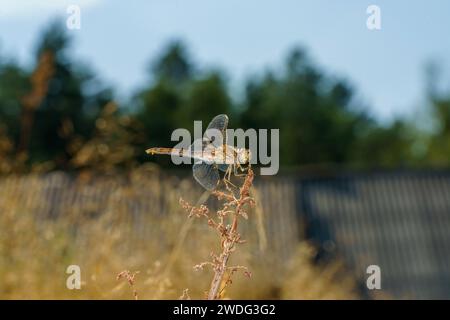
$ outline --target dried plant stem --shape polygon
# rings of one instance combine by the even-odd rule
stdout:
[[[234,249],[235,241],[238,237],[236,237],[236,231],[238,223],[237,215],[234,215],[233,220],[232,229],[231,227],[230,234],[232,235],[231,240],[225,239],[223,246],[223,250],[214,268],[214,276],[212,281],[208,295],[208,300],[214,300],[218,298],[220,293],[219,290],[224,276],[227,269],[227,265],[229,258],[231,254]]]
[[[251,276],[246,267],[240,266],[229,267],[228,264],[231,254],[236,250],[235,245],[245,243],[238,231],[238,222],[240,218],[248,219],[248,214],[244,209],[245,205],[255,206],[254,200],[250,195],[250,190],[252,186],[254,175],[250,167],[243,183],[239,190],[239,194],[237,198],[235,193],[225,180],[225,191],[215,190],[211,193],[220,201],[222,205],[221,209],[217,211],[215,216],[211,214],[209,208],[204,205],[198,207],[192,206],[184,200],[180,198],[180,205],[188,212],[190,217],[204,218],[210,227],[215,229],[220,238],[221,247],[221,251],[219,255],[212,253],[212,261],[203,262],[193,267],[196,270],[202,269],[206,266],[211,266],[214,273],[207,296],[208,300],[220,299],[223,292],[227,285],[232,283],[231,277],[233,273],[239,270],[243,270],[245,275],[249,277]],[[228,271],[228,278],[224,278]],[[227,223],[231,220],[231,225]],[[236,188],[236,186],[230,185]]]
[[[227,255],[224,255],[219,268],[215,272],[208,295],[208,300],[214,300],[218,298],[219,293],[220,285],[222,282],[223,277],[225,273],[227,263],[229,258],[229,254],[225,254]]]
[[[117,280],[124,279],[126,280],[132,289],[133,293],[133,296],[135,300],[138,300],[138,294],[136,289],[134,285],[135,283],[135,278],[139,271],[137,271],[133,273],[128,270],[124,270],[118,274],[116,278]]]

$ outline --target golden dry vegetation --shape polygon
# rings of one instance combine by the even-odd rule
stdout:
[[[194,271],[193,266],[209,259],[212,251],[220,251],[217,235],[199,219],[189,219],[179,203],[180,196],[194,204],[201,194],[200,189],[193,186],[192,178],[181,179],[174,176],[162,176],[160,171],[151,166],[144,166],[125,176],[98,176],[86,174],[70,177],[66,173],[32,174],[20,176],[10,175],[2,178],[0,185],[0,298],[7,299],[133,299],[133,290],[126,281],[116,279],[122,270],[139,271],[135,276],[134,287],[139,299],[178,299],[187,287],[191,298],[204,299],[214,273],[209,269]],[[315,249],[306,242],[299,242],[289,257],[281,255],[274,243],[279,235],[269,227],[275,213],[257,205],[249,213],[249,219],[240,223],[242,234],[247,241],[234,252],[230,264],[244,265],[253,273],[250,279],[237,272],[221,298],[242,299],[325,299],[358,298],[355,281],[337,262],[322,266],[315,265],[311,258]],[[82,290],[67,290],[66,285],[66,268],[73,263],[81,267]]]

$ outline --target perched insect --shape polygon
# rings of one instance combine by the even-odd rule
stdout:
[[[251,151],[244,148],[236,148],[226,143],[226,131],[228,123],[228,115],[222,114],[213,118],[206,130],[203,139],[198,143],[194,142],[188,149],[164,148],[155,147],[146,150],[147,153],[152,155],[157,154],[173,155],[183,157],[187,157],[194,160],[193,171],[193,175],[198,183],[208,190],[212,190],[216,188],[220,181],[219,169],[225,173],[225,181],[230,183],[231,174],[238,176],[238,169],[243,173],[246,167],[250,165]]]

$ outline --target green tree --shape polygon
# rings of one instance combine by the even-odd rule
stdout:
[[[30,87],[28,79],[28,73],[15,63],[0,56],[0,123],[3,127],[3,133],[11,138],[14,144],[18,142],[20,133],[20,129],[19,125],[22,106],[21,101],[22,97],[29,91]]]
[[[347,161],[352,145],[356,138],[356,127],[360,121],[364,121],[364,114],[352,108],[350,102],[352,95],[352,89],[343,81],[331,79],[313,65],[303,50],[295,49],[289,55],[285,63],[285,70],[280,74],[269,73],[259,81],[254,80],[247,85],[246,105],[242,114],[242,122],[245,127],[264,128],[280,128],[280,153],[282,164],[289,165],[327,163],[341,163]]]
[[[358,138],[353,147],[350,154],[351,163],[358,166],[367,167],[376,167],[380,168],[393,167],[403,167],[415,165],[418,162],[413,153],[413,147],[417,134],[414,129],[407,123],[401,120],[395,120],[392,124],[385,126],[381,126],[371,120],[368,125],[361,129],[359,133]]]
[[[167,146],[171,145],[170,139],[172,131],[177,127],[177,115],[183,103],[185,89],[190,80],[193,75],[193,66],[184,45],[180,42],[174,41],[167,46],[152,65],[149,84],[135,95],[132,103],[137,106],[136,116],[143,125],[143,132],[145,144],[142,149],[152,146]],[[143,151],[139,156],[142,161],[149,159]],[[155,159],[160,163],[168,163],[168,159],[161,158]]]
[[[192,78],[194,71],[194,66],[189,56],[188,52],[184,43],[178,40],[170,42],[160,55],[152,65],[151,72],[158,82],[165,81],[163,82],[168,82],[172,85],[177,86],[184,83]]]
[[[63,26],[58,22],[53,22],[47,27],[38,43],[36,54],[36,67],[32,79],[32,90],[25,98],[23,105],[23,111],[21,129],[23,149],[28,152],[31,163],[47,161],[52,161],[58,168],[65,168],[69,161],[68,147],[74,136],[89,137],[94,127],[95,119],[102,106],[108,102],[111,98],[110,90],[102,86],[94,77],[92,72],[85,66],[72,60],[69,54],[70,40]]]
[[[218,114],[230,114],[232,110],[232,103],[227,91],[223,78],[219,72],[212,72],[192,81],[186,93],[186,97],[182,106],[177,115],[177,126],[193,130],[193,120],[201,120],[203,124],[203,130],[205,130],[211,119]]]
[[[425,158],[426,162],[432,165],[441,167],[450,165],[450,156],[449,158],[450,150],[450,96],[442,95],[435,95],[430,98],[430,102],[429,104],[430,112],[434,121],[434,126],[433,130],[430,134],[428,140],[427,153]]]

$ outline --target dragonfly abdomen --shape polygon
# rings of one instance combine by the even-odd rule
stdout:
[[[153,155],[155,154],[166,155],[172,155],[185,156],[186,150],[182,149],[170,148],[159,147],[155,147],[146,150],[146,153]]]
[[[155,147],[146,150],[146,153],[153,155],[157,154],[162,155],[172,155],[182,157],[186,157],[193,158],[198,160],[207,161],[209,160],[208,157],[204,157],[203,153],[201,152],[196,152],[192,150],[186,149],[169,148],[159,147]]]
[[[229,146],[221,146],[217,148],[209,147],[202,151],[198,151],[190,149],[165,148],[161,147],[157,147],[151,148],[146,150],[147,153],[152,155],[156,154],[165,155],[171,155],[190,158],[203,162],[210,164],[236,164],[237,155],[236,150]]]

